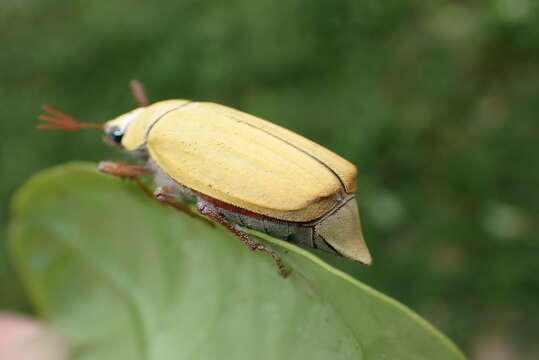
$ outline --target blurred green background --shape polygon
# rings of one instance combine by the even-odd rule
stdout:
[[[95,129],[75,133],[36,131],[34,127],[42,104],[50,103],[86,121],[105,121],[136,107],[127,87],[129,79],[141,78],[153,100],[178,97],[219,102],[274,121],[325,145],[359,165],[359,198],[366,237],[375,258],[371,269],[330,257],[325,258],[370,285],[399,300],[429,319],[474,358],[530,359],[539,357],[539,275],[537,231],[539,227],[539,120],[539,5],[531,0],[459,1],[357,1],[307,0],[157,1],[5,0],[0,3],[0,70],[1,147],[0,228],[7,226],[9,199],[15,189],[37,170],[72,160],[122,159],[122,155],[105,146]],[[32,312],[8,263],[3,230],[0,236],[0,308]]]

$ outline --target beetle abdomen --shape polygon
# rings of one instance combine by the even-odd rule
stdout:
[[[266,233],[272,236],[295,243],[327,251],[369,265],[372,259],[363,237],[355,198],[351,196],[346,199],[334,210],[322,218],[309,223],[301,223],[289,222],[258,216],[251,216],[234,209],[226,208],[219,204],[214,204],[220,213],[233,223]]]
[[[371,256],[363,237],[357,203],[355,197],[351,197],[346,199],[344,204],[333,211],[317,223],[315,227],[315,243],[322,244],[329,246],[335,252],[342,256],[350,258],[368,265],[372,262]]]

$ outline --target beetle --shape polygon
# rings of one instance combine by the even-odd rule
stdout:
[[[91,123],[83,122],[49,105],[43,107],[55,116],[42,115],[37,118],[50,123],[37,126],[41,128],[72,130],[90,127],[104,128],[104,140],[121,148],[139,159],[139,164],[103,160],[99,165],[99,170],[109,174],[132,179],[144,189],[139,177],[146,174],[153,174],[156,188],[153,194],[156,199],[192,216],[197,216],[186,203],[194,202],[199,213],[222,225],[253,250],[263,251],[271,255],[283,276],[287,272],[282,262],[273,250],[257,242],[244,231],[243,227],[254,229],[287,241],[325,250],[367,265],[371,265],[371,256],[363,238],[355,194],[357,169],[353,164],[329,150],[287,129],[236,109],[214,103],[175,99],[150,103],[140,81],[131,81],[132,91],[140,106],[129,112],[104,123]]]

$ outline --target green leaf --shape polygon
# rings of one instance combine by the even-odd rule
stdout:
[[[10,240],[14,260],[40,316],[63,330],[72,340],[75,359],[311,359],[464,359],[463,355],[450,341],[409,309],[326,264],[307,251],[261,234],[293,269],[292,275],[285,279],[278,275],[275,265],[266,254],[252,252],[221,228],[214,228],[161,205],[148,198],[130,183],[97,173],[92,164],[69,164],[39,173],[17,193],[13,203],[15,216],[10,226]]]

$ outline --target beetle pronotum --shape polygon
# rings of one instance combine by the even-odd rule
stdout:
[[[111,161],[100,162],[99,168],[102,172],[134,180],[144,188],[138,177],[145,174],[153,174],[156,187],[154,194],[155,198],[193,216],[197,217],[184,202],[195,202],[199,212],[224,226],[253,250],[261,250],[270,254],[283,274],[285,269],[279,257],[270,249],[253,240],[241,227],[251,228],[288,241],[322,249],[367,264],[371,264],[371,257],[363,238],[355,195],[356,166],[325,148],[289,130],[249,114],[219,104],[176,99],[150,103],[139,81],[131,81],[131,87],[140,107],[105,123],[84,123],[65,113],[50,106],[43,107],[55,116],[43,115],[38,118],[52,123],[38,126],[44,128],[72,130],[89,127],[104,128],[106,141],[119,146],[139,159],[140,165]]]

